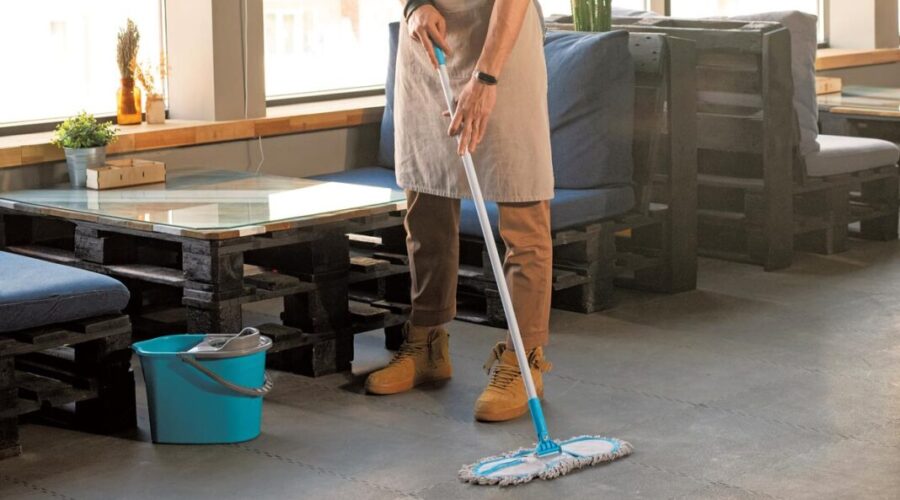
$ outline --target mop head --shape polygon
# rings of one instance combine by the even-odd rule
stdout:
[[[461,481],[474,484],[507,486],[527,483],[536,478],[547,480],[553,479],[579,469],[613,461],[631,454],[633,450],[631,444],[617,439],[595,436],[581,436],[558,442],[562,452],[543,457],[538,456],[535,448],[524,448],[501,455],[483,459],[473,464],[465,466],[458,472]]]

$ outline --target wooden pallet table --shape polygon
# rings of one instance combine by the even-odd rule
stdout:
[[[350,368],[353,333],[380,328],[395,330],[403,320],[403,313],[392,307],[350,302],[350,285],[383,279],[395,268],[352,258],[346,234],[396,226],[406,201],[403,192],[352,185],[224,171],[173,172],[166,184],[99,192],[64,188],[13,192],[0,194],[0,246],[6,250],[110,275],[124,281],[133,295],[128,309],[140,334],[156,336],[173,332],[237,332],[243,325],[242,304],[277,298],[284,302],[283,325],[293,330],[279,330],[271,359],[276,367],[314,376]]]

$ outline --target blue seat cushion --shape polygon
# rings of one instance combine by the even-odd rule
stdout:
[[[634,104],[634,64],[629,48],[629,34],[623,30],[605,33],[550,32],[545,39],[545,53],[548,76],[548,100],[555,185],[560,188],[580,189],[626,185],[632,183],[633,173],[632,145]]]
[[[395,190],[404,190],[397,185],[395,171],[391,169],[377,166],[373,166],[354,169],[311,177],[316,180],[354,184],[360,184],[368,186],[394,189]]]
[[[555,231],[621,215],[629,211],[634,205],[634,192],[631,186],[620,186],[594,189],[556,189],[554,198],[551,202],[551,228]],[[394,170],[376,166],[356,169],[313,177],[318,180],[356,184],[395,189],[400,189],[396,183]],[[461,208],[460,233],[472,236],[480,236],[481,232],[472,200],[463,200]],[[496,235],[498,216],[496,203],[488,203],[489,215]]]
[[[629,211],[634,205],[634,192],[631,186],[586,189],[556,189],[554,198],[550,201],[551,219],[551,231],[562,230],[621,215]],[[471,200],[462,200],[460,219],[460,234],[479,237],[482,235],[474,204]],[[497,203],[487,202],[488,213],[495,236],[499,238]]]
[[[0,332],[9,332],[122,312],[129,300],[129,292],[124,285],[112,278],[87,271],[5,252],[0,252],[0,306]]]

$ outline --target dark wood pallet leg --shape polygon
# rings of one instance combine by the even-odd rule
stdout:
[[[671,217],[657,224],[633,229],[629,244],[639,248],[660,248],[660,265],[634,272],[633,278],[622,283],[626,287],[656,292],[675,293],[696,289],[697,270],[696,222],[694,222],[694,232],[693,243],[683,244],[679,240],[681,233],[673,229]],[[689,234],[683,238],[692,238]]]
[[[817,218],[825,221],[828,226],[824,229],[797,235],[795,239],[795,247],[799,250],[828,255],[845,251],[848,247],[849,221],[849,186],[839,186],[813,193],[806,194],[795,201],[795,215]]]
[[[101,264],[111,264],[128,262],[134,258],[134,239],[122,234],[104,232],[92,227],[77,226],[75,230],[75,256],[86,261]]]
[[[237,299],[243,294],[243,254],[239,252],[228,252],[218,246],[215,242],[193,243],[184,244],[182,258],[182,265],[186,281],[183,302],[187,309],[187,322],[188,330],[193,333],[230,333],[239,331],[242,326],[242,316],[240,304]]]
[[[794,248],[793,205],[791,190],[792,186],[788,180],[787,186],[779,186],[771,192],[761,194],[749,193],[745,194],[745,212],[751,222],[750,226],[746,229],[746,243],[747,253],[752,261],[762,265],[766,271],[772,271],[788,268],[792,264]],[[783,192],[787,188],[787,193]]]
[[[241,330],[242,326],[242,312],[239,304],[220,304],[216,306],[204,307],[186,306],[187,318],[187,329],[189,333],[235,333]]]
[[[616,275],[616,248],[614,223],[601,223],[590,229],[586,241],[561,245],[553,248],[554,268],[570,270],[589,276],[589,280],[586,284],[556,291],[553,295],[553,307],[574,312],[591,313],[612,307],[614,295],[614,282]]]
[[[0,357],[0,460],[20,455],[22,451],[19,441],[18,430],[18,418],[15,411],[18,398],[18,392],[15,381],[14,357]]]
[[[335,338],[322,341],[312,346],[283,351],[269,357],[269,365],[274,368],[310,376],[320,376],[350,369],[353,356],[353,334],[347,330],[349,319],[349,295],[348,276],[350,264],[349,242],[345,234],[330,232],[311,242],[289,247],[290,251],[282,253],[280,261],[275,264],[279,270],[317,283],[317,288],[310,292],[284,297],[283,325],[294,327],[308,333],[334,333]]]
[[[381,248],[385,251],[403,255],[407,254],[406,239],[406,231],[404,226],[396,226],[379,230],[375,233],[382,238]],[[386,301],[410,304],[410,279],[408,274],[388,277],[385,281],[385,297]],[[403,333],[403,325],[396,325],[385,328],[385,348],[389,350],[397,350],[405,339]]]
[[[888,207],[889,214],[877,218],[861,221],[861,229],[858,236],[864,239],[879,241],[890,241],[898,239],[898,225],[900,225],[900,215],[898,211],[900,203],[900,186],[896,177],[868,182],[862,184],[862,201]]]
[[[75,418],[79,427],[88,431],[107,434],[135,428],[137,424],[134,374],[131,365],[130,335],[117,335],[74,346],[76,371],[97,380],[98,398],[76,403]]]
[[[615,287],[614,288],[615,268],[611,265],[604,265],[591,274],[591,280],[586,284],[553,292],[553,307],[564,310],[587,314],[611,308],[614,303]]]

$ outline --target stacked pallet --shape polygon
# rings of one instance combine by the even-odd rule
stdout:
[[[895,166],[838,176],[810,177],[799,151],[799,124],[794,108],[790,33],[781,24],[766,22],[684,20],[665,18],[621,18],[613,20],[615,28],[637,33],[662,33],[695,41],[697,51],[698,203],[698,236],[700,253],[707,256],[757,264],[771,271],[791,265],[794,248],[828,254],[843,250],[847,247],[848,224],[859,221],[864,228],[857,234],[870,239],[896,239],[897,211],[897,176]],[[850,135],[846,131],[824,130],[828,133]]]
[[[17,422],[19,418],[28,415],[38,415],[42,420],[59,421],[91,432],[112,433],[136,427],[134,375],[131,366],[131,326],[127,316],[111,316],[65,324],[0,334],[0,459],[21,454],[18,438]],[[74,404],[74,412],[69,407]]]
[[[385,328],[395,344],[408,309],[397,305],[408,297],[407,270],[403,262],[351,255],[347,233],[362,233],[400,226],[402,219],[397,213],[361,217],[312,228],[292,229],[225,240],[202,240],[174,235],[144,233],[126,228],[111,228],[95,224],[0,213],[0,245],[9,251],[113,276],[123,282],[132,294],[127,312],[134,320],[136,337],[145,338],[184,332],[235,333],[243,326],[242,305],[275,298],[285,304],[280,324],[265,324],[258,327],[275,341],[268,357],[273,368],[314,376],[349,370],[353,355],[353,334]],[[351,289],[383,287],[399,275],[404,293],[369,300],[351,295]]]

